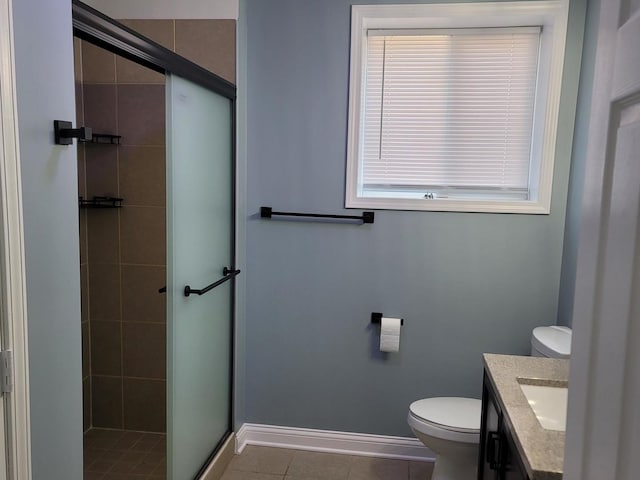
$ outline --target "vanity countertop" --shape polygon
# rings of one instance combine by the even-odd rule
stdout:
[[[487,374],[494,388],[509,428],[513,435],[515,443],[530,480],[558,480],[562,478],[564,455],[565,432],[544,429],[538,421],[521,388],[519,382],[561,387],[567,387],[569,371],[569,360],[494,354],[484,354],[484,363]]]

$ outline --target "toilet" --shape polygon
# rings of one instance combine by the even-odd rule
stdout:
[[[409,406],[408,423],[417,438],[437,455],[432,480],[475,480],[477,476],[478,450],[480,440],[481,400],[461,397],[435,397],[415,401]],[[567,327],[546,326],[534,328],[531,338],[531,355],[539,357],[562,358],[569,358],[571,347],[571,329]]]
[[[570,357],[571,349],[572,329],[562,326],[546,326],[544,327],[538,327],[533,330],[531,338],[531,356],[539,357],[560,358],[568,359]]]
[[[435,397],[415,401],[409,406],[408,423],[417,438],[437,455],[435,466],[432,476],[432,480],[471,480],[476,478],[476,471],[478,460],[478,449],[480,438],[481,400],[458,397]]]

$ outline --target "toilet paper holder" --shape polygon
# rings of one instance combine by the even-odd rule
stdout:
[[[383,316],[383,314],[378,312],[372,312],[371,315],[371,323],[374,324],[380,324]],[[401,325],[404,325],[404,321],[405,320],[401,319]]]

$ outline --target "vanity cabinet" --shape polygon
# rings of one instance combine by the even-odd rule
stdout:
[[[481,434],[481,441],[479,451],[478,480],[529,480],[518,453],[510,430],[490,381],[485,373],[483,383]]]

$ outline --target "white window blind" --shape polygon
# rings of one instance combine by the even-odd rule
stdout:
[[[408,31],[369,30],[367,36],[366,64],[361,125],[359,184],[366,196],[385,196],[392,192],[435,192],[437,196],[471,195],[492,198],[528,198],[532,135],[540,37],[540,27],[523,27]]]

